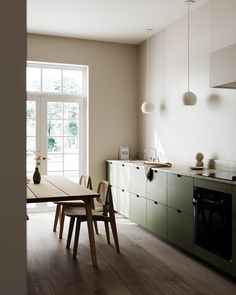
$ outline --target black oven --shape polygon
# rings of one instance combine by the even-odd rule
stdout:
[[[193,201],[194,211],[194,244],[195,244],[225,259],[229,261],[232,259],[232,198],[231,194],[224,193],[206,189],[198,187],[194,187],[194,197]]]

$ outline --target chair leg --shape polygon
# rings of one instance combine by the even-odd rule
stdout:
[[[98,221],[94,220],[94,226],[96,234],[99,234],[98,229],[97,222]]]
[[[80,222],[79,218],[77,218],[76,225],[75,235],[74,242],[73,257],[75,259],[76,259],[78,246],[79,237],[80,229],[81,222]]]
[[[56,209],[54,221],[53,231],[56,232],[57,225],[59,217],[60,217],[61,209],[61,205],[59,204],[57,204]]]
[[[110,244],[110,240],[109,227],[109,223],[106,221],[104,221],[105,228],[107,240],[107,243]]]
[[[65,217],[64,210],[64,205],[62,205],[61,214],[60,223],[60,227],[59,238],[62,239],[63,232],[64,226],[64,221]]]
[[[111,215],[111,220],[110,220],[112,231],[115,244],[117,252],[118,253],[120,253],[118,238],[116,224],[114,212],[112,212]]]
[[[73,231],[74,225],[75,217],[72,216],[70,219],[69,229],[68,234],[66,248],[69,249],[70,247],[71,239]]]

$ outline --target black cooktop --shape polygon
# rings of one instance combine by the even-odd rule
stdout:
[[[232,171],[233,172],[227,171],[219,171],[212,173],[208,172],[204,172],[197,175],[199,175],[207,177],[216,178],[225,180],[236,181],[236,172]]]

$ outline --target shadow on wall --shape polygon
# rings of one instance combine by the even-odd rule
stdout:
[[[163,100],[160,105],[160,113],[164,115],[164,113],[165,115],[167,111],[167,107],[165,102]]]
[[[217,94],[212,94],[208,96],[207,101],[208,106],[215,108],[218,108],[221,104],[221,97]]]

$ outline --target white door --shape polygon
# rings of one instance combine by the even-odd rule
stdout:
[[[32,176],[36,166],[38,164],[41,175],[62,175],[78,182],[81,174],[86,173],[86,152],[83,128],[84,123],[83,116],[83,99],[69,97],[57,95],[32,95],[28,97],[27,104],[27,175]],[[44,204],[37,204],[28,205],[29,212],[37,212],[54,210],[54,205],[49,202]],[[35,157],[39,156],[38,161]]]

